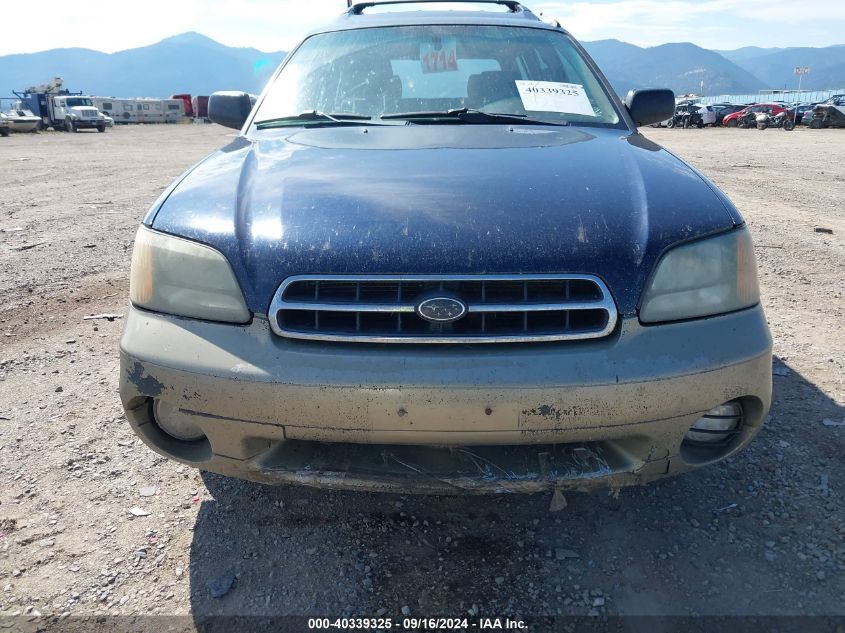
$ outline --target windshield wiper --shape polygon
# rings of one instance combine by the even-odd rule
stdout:
[[[256,122],[255,124],[258,129],[264,129],[304,123],[333,124],[344,125],[357,124],[363,121],[369,121],[373,118],[371,116],[352,113],[333,113],[329,114],[315,110],[303,112],[299,114],[273,118]]]
[[[392,120],[401,119],[410,121],[448,119],[468,123],[488,124],[503,123],[516,123],[534,125],[565,126],[569,125],[567,121],[555,122],[532,119],[526,115],[516,114],[492,113],[464,107],[445,111],[426,111],[383,114],[380,118],[384,120]]]

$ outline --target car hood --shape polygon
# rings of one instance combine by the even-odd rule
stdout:
[[[263,131],[252,138],[240,137],[196,166],[155,205],[144,222],[161,231],[179,235],[213,246],[229,259],[252,310],[263,314],[282,279],[293,274],[324,273],[344,274],[591,273],[605,279],[623,316],[634,314],[645,281],[662,252],[673,244],[734,227],[741,220],[725,197],[691,167],[640,135],[618,130],[566,127],[445,125],[405,125]]]

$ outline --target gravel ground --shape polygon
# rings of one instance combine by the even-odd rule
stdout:
[[[200,473],[154,455],[130,432],[117,397],[119,319],[83,320],[86,316],[123,313],[126,304],[128,267],[134,230],[146,210],[172,178],[232,135],[218,126],[120,127],[106,133],[14,135],[0,143],[0,615],[184,614],[199,624],[209,615],[484,615],[845,615],[845,377],[844,287],[845,273],[845,131],[646,130],[646,135],[692,162],[726,191],[746,216],[755,237],[764,300],[775,341],[775,393],[771,419],[755,443],[741,455],[715,467],[613,496],[603,493],[570,495],[564,512],[550,513],[548,496],[497,498],[408,497],[265,487]]]

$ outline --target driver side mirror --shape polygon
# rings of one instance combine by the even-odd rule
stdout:
[[[643,90],[630,90],[625,99],[625,104],[633,120],[637,126],[645,126],[672,118],[675,111],[675,96],[673,91],[666,89],[647,89]]]
[[[254,103],[249,94],[237,91],[214,92],[209,98],[208,107],[208,117],[212,122],[229,128],[238,129],[242,128],[252,109]]]

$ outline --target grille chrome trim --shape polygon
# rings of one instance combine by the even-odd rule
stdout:
[[[377,275],[310,274],[292,276],[285,279],[274,294],[268,312],[268,320],[274,333],[282,337],[307,340],[368,343],[418,344],[455,344],[545,342],[596,339],[606,337],[615,329],[618,319],[616,305],[606,284],[597,276],[586,274],[559,274],[399,275],[381,274]],[[401,324],[401,315],[416,313],[417,302],[412,298],[392,303],[360,300],[341,302],[286,300],[285,295],[290,287],[300,282],[351,282],[362,285],[369,283],[388,282],[400,284],[424,283],[485,282],[521,283],[526,282],[556,282],[585,282],[593,284],[601,296],[594,301],[582,301],[506,303],[491,303],[466,300],[468,314],[480,314],[483,318],[494,313],[526,313],[556,312],[567,313],[602,310],[608,314],[605,326],[600,329],[584,331],[571,331],[548,334],[534,334],[530,333],[475,335],[382,334],[315,332],[305,332],[282,327],[279,318],[281,311],[302,311],[374,314],[398,314]],[[356,299],[360,297],[360,286],[356,293]]]

